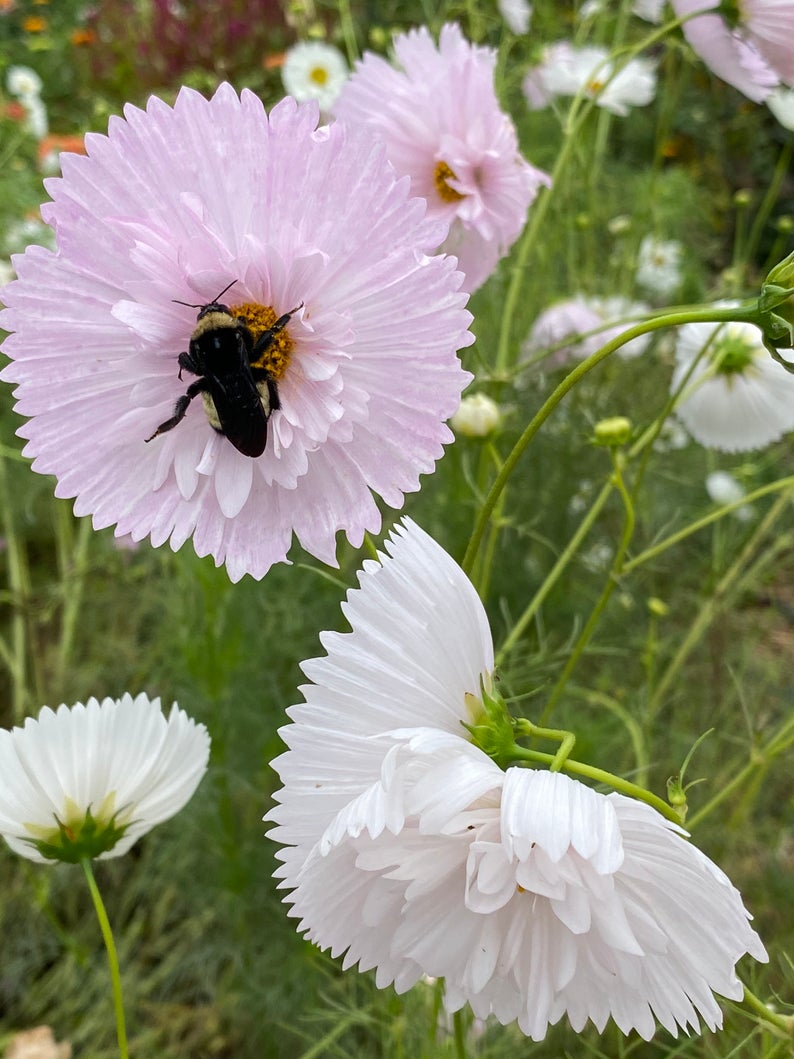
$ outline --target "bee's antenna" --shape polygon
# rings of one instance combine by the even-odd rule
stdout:
[[[233,279],[211,302],[206,304],[216,304],[222,296],[238,281]],[[200,304],[186,303],[180,300],[172,299],[172,302],[193,308],[203,309],[204,305]]]

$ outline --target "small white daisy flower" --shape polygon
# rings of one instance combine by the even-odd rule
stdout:
[[[661,23],[663,16],[663,9],[667,0],[635,0],[632,9],[633,14],[646,21],[656,24]]]
[[[484,437],[493,432],[498,426],[501,420],[501,411],[498,404],[490,397],[482,393],[476,393],[462,397],[460,408],[450,419],[450,425],[455,433],[470,437]]]
[[[641,242],[638,255],[635,279],[638,285],[649,294],[661,300],[667,300],[678,291],[682,282],[682,273],[681,268],[683,253],[683,246],[675,240],[662,240],[648,234]]]
[[[40,863],[110,858],[123,855],[144,833],[184,808],[207,769],[210,742],[207,730],[174,704],[166,720],[158,699],[126,694],[119,700],[93,698],[72,707],[43,708],[36,719],[28,718],[22,727],[0,731],[0,834],[15,852]]]
[[[768,959],[735,887],[680,829],[646,804],[615,793],[606,796],[560,773],[522,767],[501,768],[470,740],[466,724],[480,723],[484,695],[492,688],[493,648],[485,611],[470,580],[444,550],[408,519],[394,531],[379,562],[368,560],[343,609],[353,631],[321,635],[327,656],[303,663],[305,701],[289,709],[291,723],[279,731],[289,749],[273,763],[284,785],[268,818],[277,825],[269,835],[282,845],[278,877],[301,933],[350,967],[376,970],[376,985],[404,992],[425,975],[444,979],[447,1011],[470,1004],[475,1016],[517,1025],[536,1041],[566,1014],[576,1032],[590,1020],[601,1032],[611,1016],[621,1031],[651,1039],[658,1021],[671,1032],[721,1025],[722,1015],[713,993],[736,999],[744,994],[734,966],[745,953]]]
[[[342,53],[334,46],[321,41],[299,42],[287,51],[282,69],[282,80],[286,92],[300,102],[316,100],[323,111],[327,111],[335,101],[349,75],[349,71]]]
[[[794,429],[794,376],[772,358],[764,346],[760,330],[751,323],[733,322],[726,324],[690,323],[680,329],[676,349],[676,365],[670,388],[677,391],[695,359],[700,358],[674,411],[691,435],[704,446],[728,452],[746,451],[764,447]]]
[[[6,76],[6,83],[9,93],[22,100],[26,100],[40,95],[43,85],[41,78],[34,70],[26,66],[16,65],[8,68]]]

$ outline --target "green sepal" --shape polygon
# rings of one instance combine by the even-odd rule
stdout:
[[[84,860],[91,860],[114,848],[127,831],[131,821],[121,825],[116,823],[115,816],[108,820],[96,821],[89,807],[81,824],[77,825],[64,823],[56,817],[57,832],[54,828],[49,839],[37,839],[31,838],[26,840],[46,859],[61,861],[67,863],[79,863]]]
[[[514,756],[515,746],[515,720],[511,716],[503,699],[490,681],[487,682],[481,678],[481,687],[479,699],[472,695],[466,696],[470,714],[473,718],[472,724],[462,723],[470,734],[473,742],[498,765],[505,769]],[[476,702],[476,710],[471,708]]]

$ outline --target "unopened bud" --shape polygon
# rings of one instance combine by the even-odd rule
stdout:
[[[463,396],[458,410],[451,418],[450,423],[455,433],[470,437],[485,437],[498,427],[501,421],[501,412],[499,406],[493,399],[482,393]]]
[[[630,439],[632,428],[631,421],[625,416],[615,416],[600,421],[594,428],[594,437],[596,444],[607,447],[618,447],[624,444]]]

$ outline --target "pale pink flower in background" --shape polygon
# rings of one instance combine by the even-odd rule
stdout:
[[[580,294],[553,304],[538,316],[522,348],[522,359],[531,359],[546,350],[560,345],[549,362],[555,366],[563,364],[571,358],[585,359],[614,338],[631,327],[633,319],[641,319],[650,311],[647,305],[618,296],[604,298]],[[651,335],[642,335],[631,340],[617,350],[617,355],[629,360],[643,354],[651,341]]]
[[[235,582],[246,573],[259,578],[286,556],[294,533],[305,550],[333,565],[339,529],[356,547],[382,524],[373,492],[394,508],[431,471],[453,436],[445,421],[455,412],[468,379],[455,352],[473,340],[454,258],[428,254],[442,242],[447,228],[397,176],[369,132],[335,124],[317,130],[318,105],[285,99],[267,116],[260,99],[224,84],[210,100],[183,88],[172,108],[153,97],[145,112],[128,106],[124,118],[111,118],[108,136],[88,135],[86,157],[63,154],[64,178],[46,181],[53,201],[43,209],[58,238],[56,253],[35,246],[13,260],[19,279],[3,289],[0,325],[11,332],[3,347],[11,361],[1,376],[16,385],[17,412],[30,418],[20,429],[35,470],[57,477],[56,496],[75,497],[75,514],[91,514],[96,529],[116,524],[116,534],[178,548],[191,538],[198,555],[211,555]],[[213,428],[198,398],[175,428],[147,442],[194,378],[178,378],[177,356],[188,347],[198,311],[173,302],[209,303],[233,281],[224,303],[271,311],[271,319],[297,308],[281,337],[278,388],[281,406],[270,418],[267,449],[251,459]]]
[[[651,1038],[658,1022],[671,1032],[721,1025],[722,1015],[713,993],[739,1000],[744,993],[734,965],[747,952],[760,961],[768,958],[737,892],[726,876],[673,825],[648,805],[618,794],[603,795],[562,774],[516,766],[503,771],[471,741],[464,725],[480,720],[482,688],[492,688],[493,648],[484,608],[467,577],[442,548],[408,519],[388,539],[380,563],[368,559],[343,609],[353,631],[321,635],[327,655],[304,663],[304,702],[287,710],[292,722],[279,731],[289,749],[273,763],[283,783],[268,819],[276,825],[268,834],[283,846],[276,875],[300,932],[334,957],[344,955],[343,968],[375,969],[375,983],[404,992],[423,977],[444,978],[447,1011],[470,1004],[476,1017],[517,1023],[535,1041],[566,1014],[577,1032],[590,1020],[602,1032],[611,1015],[620,1030]]]
[[[43,708],[36,719],[27,717],[23,727],[0,731],[0,834],[14,851],[41,864],[60,860],[74,861],[74,848],[91,858],[106,859],[123,855],[142,835],[180,811],[193,795],[207,768],[210,740],[205,726],[194,721],[174,703],[167,718],[162,713],[159,699],[125,694],[120,700],[90,698],[86,704]]]
[[[646,59],[632,59],[616,71],[607,50],[599,46],[576,46],[568,41],[560,41],[548,46],[545,50],[540,63],[529,70],[521,86],[530,108],[540,109],[559,97],[582,95],[593,100],[595,104],[620,116],[626,116],[632,106],[645,106],[652,102],[656,91],[656,74],[654,62]]]
[[[472,291],[484,282],[521,233],[529,207],[541,186],[550,184],[548,176],[525,161],[519,152],[516,132],[510,117],[501,111],[494,89],[495,50],[467,42],[457,24],[443,25],[437,47],[426,27],[394,37],[394,50],[399,69],[372,53],[365,54],[342,90],[333,111],[338,119],[351,126],[361,127],[385,143],[388,157],[399,175],[411,177],[411,193],[427,199],[429,216],[449,224],[449,234],[441,249],[457,256],[459,268],[466,274],[465,289]]]
[[[713,72],[755,102],[764,102],[780,81],[794,82],[794,4],[789,0],[745,0],[737,6],[739,21],[734,28],[719,14],[720,0],[670,0],[677,17],[683,19],[682,30],[692,48]],[[688,17],[707,8],[715,12]]]
[[[733,322],[727,324],[691,323],[680,328],[676,346],[676,367],[672,377],[671,390],[677,392],[696,358],[698,359],[675,409],[676,414],[693,438],[704,446],[727,452],[747,451],[763,447],[779,439],[794,428],[794,376],[772,358],[763,344],[760,330],[751,323]]]

